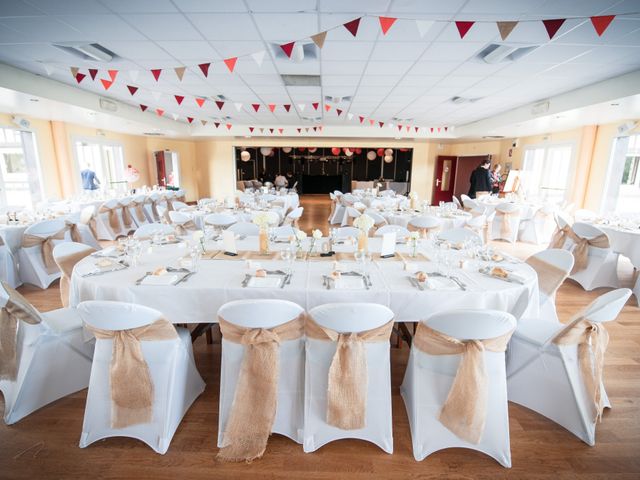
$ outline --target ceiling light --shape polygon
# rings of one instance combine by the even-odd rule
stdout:
[[[54,43],[53,46],[75,56],[88,60],[93,60],[103,62],[109,62],[113,60],[116,54],[108,49],[97,43],[87,43],[65,42],[63,43]]]
[[[35,98],[30,98],[29,101],[32,102],[39,102],[39,99]]]
[[[494,64],[502,62],[510,55],[516,51],[518,47],[506,45],[500,45],[494,49],[490,52],[483,56],[484,61],[489,64]]]
[[[516,61],[540,47],[540,45],[513,45],[492,43],[488,45],[479,52],[476,57],[477,58],[489,64],[495,64]]]
[[[281,77],[285,86],[294,87],[305,87],[314,86],[321,87],[321,79],[319,75],[296,75],[283,74]]]

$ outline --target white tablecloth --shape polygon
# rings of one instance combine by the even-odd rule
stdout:
[[[197,273],[186,282],[173,286],[136,286],[134,281],[161,266],[177,266],[177,259],[188,251],[185,247],[169,246],[153,247],[153,252],[143,255],[139,266],[95,276],[82,277],[93,268],[95,258],[88,257],[77,264],[72,277],[72,305],[87,300],[114,300],[141,304],[160,310],[172,323],[197,323],[216,322],[216,311],[226,302],[237,299],[272,298],[291,300],[306,309],[329,302],[368,302],[384,304],[392,309],[397,321],[417,321],[435,312],[456,308],[496,309],[515,313],[516,304],[523,294],[528,299],[527,316],[538,316],[538,291],[536,274],[528,265],[521,263],[504,265],[525,278],[523,285],[487,277],[474,270],[453,269],[453,273],[468,286],[466,292],[455,287],[445,290],[417,290],[408,279],[411,274],[403,270],[403,262],[389,259],[372,262],[369,271],[373,285],[371,289],[345,290],[325,289],[321,275],[330,273],[333,268],[333,261],[295,261],[292,282],[283,288],[242,288],[241,283],[247,273],[252,273],[243,260],[201,260]],[[238,242],[239,250],[257,250],[257,240],[254,236]],[[263,269],[285,269],[285,263],[279,260],[261,261]],[[434,272],[437,266],[431,261],[413,261],[418,268],[427,272]],[[343,266],[349,270],[357,270],[356,262],[342,261]],[[370,248],[375,251],[379,244],[379,239],[370,239]],[[221,246],[210,242],[207,247],[213,249]],[[335,246],[344,250],[354,247]],[[283,248],[282,244],[275,244],[274,248]],[[406,251],[406,246],[397,247]]]
[[[392,212],[382,211],[381,214],[387,221],[390,225],[398,225],[407,228],[409,222],[413,219],[424,215],[435,216],[441,220],[440,231],[456,228],[463,227],[472,216],[468,213],[464,212],[460,212],[456,215],[444,216],[435,213],[401,212]]]
[[[610,240],[611,248],[616,252],[621,254],[630,259],[632,265],[636,268],[640,268],[640,229],[634,229],[598,224],[597,223],[593,225],[605,232]]]

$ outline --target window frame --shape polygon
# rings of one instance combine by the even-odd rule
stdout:
[[[75,174],[74,175],[76,188],[78,192],[83,192],[81,175],[82,167],[80,163],[80,159],[78,154],[77,143],[86,143],[99,145],[101,149],[101,161],[105,161],[102,157],[102,147],[117,147],[121,149],[122,153],[122,167],[123,177],[122,181],[125,181],[124,175],[126,175],[126,167],[127,163],[125,157],[125,152],[124,145],[120,142],[113,140],[97,137],[75,135],[71,137],[71,148],[73,153]],[[106,178],[98,178],[102,182],[100,185],[100,189],[107,189],[112,188]]]
[[[571,151],[569,163],[569,168],[567,174],[567,183],[564,190],[564,195],[560,202],[567,202],[574,196],[575,182],[571,180],[575,178],[577,164],[576,160],[577,156],[577,141],[568,140],[567,141],[549,142],[541,142],[524,146],[520,168],[522,172],[526,172],[525,168],[525,158],[528,150],[543,149],[544,153],[543,164],[548,161],[549,150],[554,148],[563,147],[570,147]]]

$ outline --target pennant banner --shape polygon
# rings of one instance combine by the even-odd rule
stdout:
[[[389,17],[379,17],[379,21],[380,25],[383,35],[386,35],[389,30],[393,25],[396,22],[397,18]]]
[[[550,20],[542,20],[543,24],[548,34],[550,41],[554,37],[558,30],[559,30],[566,20],[567,19],[554,19]]]
[[[505,41],[509,35],[513,30],[518,23],[517,21],[501,21],[496,23],[502,40]]]
[[[311,40],[315,43],[318,48],[322,49],[326,39],[327,33],[326,31],[310,36]]]
[[[174,68],[174,71],[177,77],[180,81],[182,81],[186,68],[187,67],[181,66],[183,67],[178,67]]]
[[[602,36],[602,35],[609,26],[615,17],[615,15],[608,15],[604,16],[598,16],[590,17],[590,19],[598,36]]]
[[[351,36],[356,37],[361,19],[362,18],[358,18],[358,19],[353,20],[342,25],[353,35]]]

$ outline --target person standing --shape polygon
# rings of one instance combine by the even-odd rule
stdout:
[[[500,185],[502,178],[500,171],[501,171],[501,164],[495,163],[491,171],[492,186],[491,191],[492,194],[498,194],[500,191]]]
[[[85,168],[80,173],[82,181],[82,187],[85,192],[91,192],[99,188],[100,182],[96,175],[96,173],[90,168],[90,164],[86,163]]]
[[[288,186],[288,181],[286,177],[280,173],[278,173],[275,178],[274,181],[275,187],[278,189],[283,188]]]
[[[485,159],[472,173],[470,179],[470,187],[468,195],[470,198],[475,199],[478,193],[490,193],[492,189],[492,178],[489,170],[491,163],[489,159]]]

